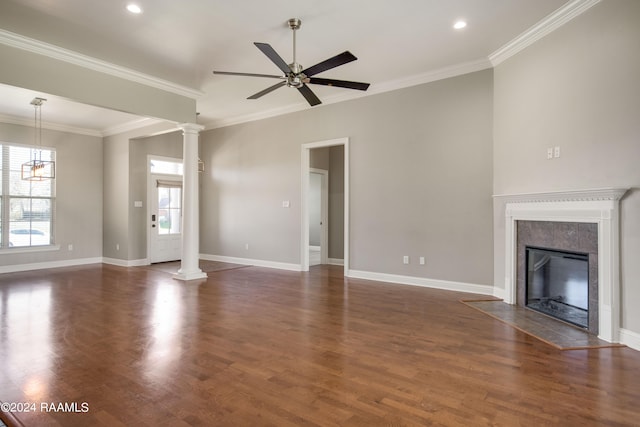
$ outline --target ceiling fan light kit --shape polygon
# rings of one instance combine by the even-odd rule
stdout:
[[[321,104],[320,100],[314,93],[307,84],[316,84],[365,91],[370,87],[368,83],[312,77],[317,74],[358,59],[348,51],[337,55],[306,69],[296,61],[296,32],[301,26],[301,19],[293,18],[287,21],[289,27],[293,32],[293,63],[287,64],[277,52],[267,43],[254,42],[255,46],[260,50],[282,71],[283,75],[274,75],[217,71],[213,71],[214,74],[270,78],[280,79],[281,81],[247,98],[248,99],[257,99],[283,86],[295,88],[299,91],[311,106]]]

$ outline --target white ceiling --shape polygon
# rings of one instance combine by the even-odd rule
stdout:
[[[290,17],[302,19],[302,27],[297,33],[297,61],[307,67],[347,50],[358,56],[358,60],[315,76],[372,83],[368,93],[374,93],[412,81],[418,82],[443,70],[489,67],[488,57],[563,6],[580,0],[312,0],[293,2],[289,0],[136,0],[145,12],[137,16],[126,12],[126,0],[1,0],[0,5],[0,29],[44,42],[183,86],[199,90],[205,94],[198,99],[199,123],[213,125],[239,121],[245,118],[310,107],[296,90],[283,88],[255,100],[246,100],[249,96],[275,83],[272,79],[213,75],[212,70],[273,74],[280,74],[275,65],[254,46],[253,42],[269,43],[288,63],[292,61],[292,34],[285,23]],[[34,96],[48,98],[42,110],[43,121],[72,129],[103,134],[137,123],[141,118],[132,115],[79,104],[49,95],[0,85],[0,119],[33,120],[33,108],[29,103]],[[349,89],[310,85],[325,104],[363,94]],[[458,32],[451,27],[458,18],[468,21],[468,27]]]

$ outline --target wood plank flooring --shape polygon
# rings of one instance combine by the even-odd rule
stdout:
[[[625,426],[640,425],[640,352],[627,348],[560,351],[459,302],[475,295],[343,278],[342,267],[315,266],[308,274],[251,267],[210,273],[206,281],[183,284],[164,272],[102,265],[0,274],[0,402],[36,403],[37,411],[16,413],[4,420],[7,425],[44,426],[409,426],[413,425],[462,426]],[[77,403],[78,412],[41,410],[41,403]]]

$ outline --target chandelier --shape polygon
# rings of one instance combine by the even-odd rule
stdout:
[[[34,137],[35,143],[32,152],[31,160],[22,164],[21,169],[21,176],[23,180],[40,181],[55,178],[55,160],[42,160],[42,131],[41,108],[46,99],[37,97],[32,100],[30,104],[34,106]]]

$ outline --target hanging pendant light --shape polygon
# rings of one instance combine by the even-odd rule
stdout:
[[[38,181],[55,178],[55,161],[42,159],[42,131],[41,108],[46,99],[37,97],[32,100],[30,104],[34,106],[34,137],[35,143],[32,152],[32,159],[22,164],[21,169],[21,176],[23,180]]]

